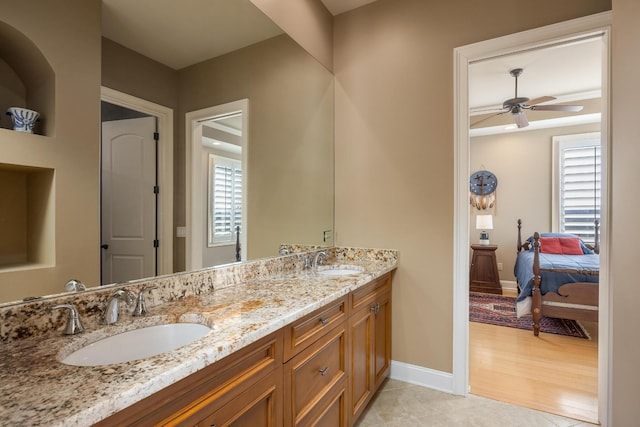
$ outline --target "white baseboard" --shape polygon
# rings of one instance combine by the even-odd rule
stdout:
[[[391,363],[390,378],[401,381],[453,394],[453,374],[422,367],[392,360]]]
[[[501,280],[500,282],[501,286],[503,289],[507,289],[517,291],[517,282],[515,281],[507,281]]]

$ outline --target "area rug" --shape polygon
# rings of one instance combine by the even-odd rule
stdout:
[[[470,292],[469,307],[469,321],[528,330],[533,330],[533,321],[531,316],[525,316],[517,319],[515,305],[515,298],[505,296],[489,294]],[[591,339],[589,335],[581,324],[578,321],[547,317],[542,317],[540,324],[540,331],[543,332],[587,339]]]

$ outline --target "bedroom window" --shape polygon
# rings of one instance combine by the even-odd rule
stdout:
[[[554,189],[552,203],[554,205],[553,224],[554,231],[578,235],[587,243],[594,244],[594,220],[600,218],[601,176],[601,155],[600,132],[592,133],[561,136],[553,137],[554,155],[554,177],[553,181]]]
[[[208,247],[236,242],[236,226],[241,226],[242,216],[242,178],[241,161],[221,156],[210,154],[209,161],[208,222]]]

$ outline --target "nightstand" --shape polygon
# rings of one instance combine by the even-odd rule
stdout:
[[[497,265],[496,257],[495,253],[498,247],[497,245],[470,245],[473,251],[470,270],[470,291],[475,292],[480,292],[498,294],[502,295],[502,288],[500,282]]]

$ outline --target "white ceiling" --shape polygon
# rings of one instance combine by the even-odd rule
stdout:
[[[553,96],[559,99],[554,102],[572,102],[600,96],[601,80],[601,38],[548,48],[504,56],[472,64],[469,68],[469,101],[471,116],[501,109],[503,101],[515,96],[515,80],[508,71],[521,67],[524,71],[518,79],[518,96],[532,99],[544,96]]]

